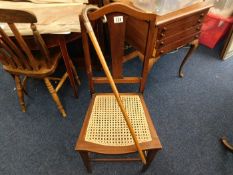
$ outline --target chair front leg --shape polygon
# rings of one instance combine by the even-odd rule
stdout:
[[[52,97],[58,108],[63,117],[66,117],[66,113],[61,103],[56,91],[52,85],[48,78],[44,78],[45,85],[46,85],[49,91],[52,96]]]
[[[20,78],[18,75],[16,75],[14,76],[17,92],[19,101],[22,111],[22,112],[26,112],[26,108],[24,100],[24,96],[23,89]]]
[[[78,151],[81,157],[86,168],[88,173],[92,173],[91,164],[89,156],[87,151]]]
[[[148,152],[146,158],[146,162],[148,162],[144,165],[143,166],[141,172],[145,172],[148,168],[153,160],[155,156],[158,151],[159,150],[154,150],[156,149],[152,150],[148,150]]]

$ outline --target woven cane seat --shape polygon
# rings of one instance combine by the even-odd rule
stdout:
[[[96,95],[95,99],[86,132],[85,141],[97,144],[108,146],[125,146],[134,145],[134,142],[126,123],[119,107],[116,100],[114,95],[113,94],[109,95]],[[137,136],[139,143],[148,142],[152,140],[149,128],[143,107],[141,101],[140,97],[137,95],[121,95],[121,98],[128,114],[134,130]]]

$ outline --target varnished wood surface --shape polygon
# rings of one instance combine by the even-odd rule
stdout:
[[[115,4],[110,4],[100,9],[95,7],[96,6],[88,6],[83,10],[82,14],[83,20],[84,20],[86,29],[90,39],[94,47],[105,74],[108,80],[114,95],[122,113],[125,121],[132,137],[136,148],[141,158],[143,163],[146,164],[146,159],[139,144],[136,134],[133,128],[128,115],[121,99],[117,88],[107,64],[104,56],[91,25],[91,22],[88,17],[88,12],[89,14],[91,10],[97,10],[92,13],[98,12],[103,13],[102,15],[106,17],[107,19],[111,18],[111,15],[115,13],[121,13],[122,17],[121,15],[123,21],[121,23],[127,19],[123,17],[126,16],[130,16],[132,12],[134,11],[127,6],[126,6],[120,3],[113,3]],[[120,40],[118,44],[124,43],[124,40]],[[99,15],[96,13],[96,16],[92,16],[95,18],[94,19],[100,19],[95,17]],[[137,15],[138,11],[135,11],[135,15]],[[122,64],[122,58],[121,60],[120,64]],[[125,30],[124,26],[121,27]],[[119,9],[119,12],[116,10]],[[114,26],[118,26],[120,25],[116,25]],[[110,38],[111,40],[111,36],[110,34]],[[113,19],[112,22],[113,20],[115,24],[115,22]],[[114,64],[111,65],[115,66]],[[113,15],[112,18],[114,17]]]
[[[150,29],[156,31],[155,42],[151,47],[155,48],[155,54],[151,55],[153,61],[150,61],[149,66],[149,71],[153,65],[159,57],[173,50],[181,47],[188,44],[192,44],[193,41],[198,40],[200,33],[201,28],[204,18],[212,5],[208,3],[204,2],[200,2],[173,12],[163,15],[157,15],[156,20],[154,25],[154,29]],[[128,19],[127,30],[129,31],[126,35],[126,41],[140,52],[140,54],[143,54],[141,45],[145,42],[145,33],[142,32],[147,25],[146,21],[139,23],[133,20],[135,19]],[[182,72],[182,69],[187,60],[187,57],[190,57],[193,50],[191,47],[187,54],[182,63],[178,72]],[[115,0],[118,2],[122,2],[130,6],[134,7],[132,3],[128,0]],[[129,32],[134,29],[133,33]]]
[[[114,80],[116,80],[115,83],[127,83],[127,80],[131,83],[140,83],[140,92],[143,92],[145,87],[146,81],[149,71],[148,72],[149,66],[149,59],[152,55],[155,38],[156,34],[156,30],[154,30],[155,16],[154,14],[152,18],[147,16],[147,15],[151,16],[151,14],[144,14],[144,16],[140,16],[138,20],[137,17],[143,12],[136,11],[136,15],[130,16],[132,12],[128,11],[123,15],[123,13],[117,12],[117,14],[113,11],[110,15],[110,11],[105,11],[108,6],[104,6],[99,12],[93,12],[88,16],[92,19],[97,19],[93,16],[96,14],[97,16],[103,15],[103,13],[107,13],[109,32],[110,47],[111,53],[112,62],[111,66]],[[136,48],[140,50],[144,54],[142,54],[144,58],[142,59],[144,63],[143,66],[144,66],[143,71],[141,74],[141,79],[139,76],[138,78],[134,77],[130,79],[128,78],[124,78],[122,66],[123,66],[125,56],[124,51],[124,43],[129,40],[132,40],[133,43],[138,43]],[[94,83],[102,83],[107,82],[106,79],[93,77],[92,69],[91,65],[92,63],[90,50],[89,46],[89,42],[86,30],[83,23],[83,19],[80,17],[83,45],[85,57],[87,74],[88,76],[91,94],[94,92]],[[113,21],[113,16],[118,14],[122,14],[124,19],[122,23],[115,25]],[[117,4],[113,3],[118,7],[120,7],[118,2]],[[141,26],[140,30],[137,29],[138,26]],[[149,21],[147,20],[151,18],[154,20]],[[96,20],[91,20],[92,24]],[[142,18],[146,15],[146,16],[143,20]]]
[[[93,94],[81,131],[80,135],[76,143],[76,149],[80,154],[88,171],[91,172],[91,168],[90,163],[91,159],[88,153],[93,152],[103,154],[117,155],[133,153],[138,151],[142,162],[147,165],[143,167],[145,171],[147,169],[154,157],[152,153],[153,153],[161,149],[162,147],[154,127],[152,121],[141,94],[139,95],[146,117],[150,132],[152,137],[152,141],[146,142],[139,144],[133,128],[129,119],[126,111],[120,97],[121,95],[116,87],[116,83],[140,83],[140,92],[143,92],[148,73],[149,63],[149,59],[153,52],[154,41],[157,32],[154,30],[155,18],[150,19],[150,17],[143,19],[142,18],[145,14],[139,17],[137,9],[133,15],[133,11],[126,6],[118,4],[110,4],[97,11],[88,14],[93,25],[93,19],[97,19],[106,13],[106,17],[108,20],[109,35],[111,50],[113,77],[111,75],[102,52],[97,41],[93,31],[88,22],[87,16],[80,17],[82,33],[82,37],[85,56],[87,73],[88,75],[91,93],[94,93],[94,83],[110,83],[112,89],[130,132],[135,144],[130,146],[105,146],[88,142],[85,140],[87,129],[93,108],[93,106],[95,99],[99,94]],[[140,77],[125,77],[122,73],[122,65],[128,57],[124,57],[124,46],[126,35],[130,32],[134,33],[134,30],[128,32],[127,29],[128,19],[134,19],[137,21],[143,21],[147,23],[142,33],[144,32],[144,42],[138,47],[141,47],[143,64]],[[89,43],[89,37],[93,44],[107,77],[97,77],[93,76]],[[114,23],[114,16],[121,16],[124,20],[120,23]],[[97,161],[118,161],[115,159],[101,159]],[[146,155],[145,151],[152,152]],[[86,22],[87,27],[84,27],[84,22]],[[129,161],[135,160],[139,160],[137,159],[132,159]]]
[[[191,14],[197,13],[197,12],[211,8],[214,5],[204,2],[200,2],[202,3],[197,3],[187,7],[181,9],[164,15],[159,16],[158,14],[157,18],[156,23],[157,26],[165,23],[178,20],[183,17],[187,16]]]
[[[127,16],[122,14],[123,13],[112,13],[107,16],[109,32],[110,42],[110,46],[111,53],[114,53],[114,55],[112,55],[112,65],[114,65],[112,68],[112,75],[114,79],[118,78],[122,78],[122,74],[123,68],[122,64],[123,60],[124,53],[125,37],[126,22],[128,17]],[[124,20],[123,22],[117,25],[115,25],[114,20],[114,16],[122,16]]]
[[[36,23],[37,21],[37,19],[35,15],[30,12],[16,10],[0,9],[0,20],[1,22],[14,23]]]
[[[118,12],[119,13],[126,13],[126,11],[129,16],[142,20],[154,20],[156,19],[156,15],[155,14],[151,14],[143,12],[142,10],[138,10],[131,6],[126,4],[122,5],[122,2],[119,3],[117,2],[113,4],[117,7],[114,9],[107,8],[109,4],[101,8],[101,10],[96,11],[90,14],[89,17],[89,18],[91,21],[94,20],[101,18],[101,17],[110,13]]]
[[[35,22],[37,22],[36,16],[32,14],[25,11],[17,10],[6,10],[0,9],[0,22],[6,24],[10,29],[14,36],[9,37],[6,33],[3,28],[0,28],[0,36],[1,34],[0,43],[0,61],[3,65],[3,69],[8,72],[14,77],[17,89],[17,92],[22,110],[24,113],[26,110],[24,99],[24,94],[27,94],[25,88],[26,81],[27,77],[38,78],[43,79],[52,97],[63,117],[66,117],[66,113],[58,97],[57,92],[61,87],[65,81],[67,77],[67,73],[60,79],[57,89],[53,87],[50,81],[50,76],[53,74],[57,67],[58,63],[62,56],[62,52],[66,57],[67,65],[71,67],[70,72],[67,68],[68,73],[74,74],[77,78],[76,70],[72,68],[73,65],[71,61],[68,57],[68,54],[66,50],[64,50],[65,46],[59,48],[55,48],[51,47],[51,49],[48,48],[43,38],[38,31]],[[28,37],[23,37],[17,28],[15,23],[28,23],[33,34],[34,35],[29,37],[34,41],[33,49],[30,48],[30,42],[27,42]],[[20,76],[24,76],[24,80],[21,82]],[[59,43],[64,37],[59,37]],[[57,39],[52,42],[57,43]]]

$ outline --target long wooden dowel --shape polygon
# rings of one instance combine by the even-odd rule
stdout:
[[[88,7],[87,8],[87,9],[83,11],[83,16],[85,24],[86,29],[93,44],[99,59],[103,68],[107,78],[108,78],[109,82],[115,96],[119,106],[123,115],[127,125],[129,129],[135,144],[141,158],[143,163],[146,164],[146,161],[144,153],[143,153],[138,141],[136,135],[129,119],[128,115],[126,111],[115,84],[108,67],[102,52],[91,25],[87,17]],[[90,7],[89,9],[94,9]]]
[[[95,32],[91,32],[89,33],[88,33],[93,44],[95,48],[100,61],[102,65],[107,78],[108,78],[109,82],[115,96],[122,113],[129,129],[134,141],[137,148],[139,152],[141,158],[144,164],[146,164],[146,160],[144,155],[141,149],[135,133],[132,126],[127,113],[124,106],[123,107],[122,99],[121,101],[120,96],[113,79],[111,75],[108,67],[105,60],[102,52],[100,48],[94,33]],[[97,41],[97,44],[94,43],[96,43]]]

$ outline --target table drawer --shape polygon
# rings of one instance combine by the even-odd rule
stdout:
[[[164,47],[169,44],[173,43],[181,39],[182,38],[190,36],[194,36],[200,33],[201,25],[200,23],[199,25],[189,28],[183,31],[180,31],[180,32],[170,36],[162,38],[159,40],[157,40],[156,48],[159,48]]]
[[[177,33],[181,32],[189,28],[197,26],[202,24],[203,20],[205,16],[208,11],[206,10],[199,12],[195,14],[191,14],[185,17],[163,24],[159,26],[158,27],[158,38],[159,40],[163,39],[167,37],[169,37],[176,34]]]
[[[157,49],[156,56],[159,56],[167,53],[173,50],[183,46],[186,45],[186,44],[191,42],[198,38],[199,38],[200,32],[199,32],[194,35],[185,37],[172,43],[160,48],[161,49]]]

